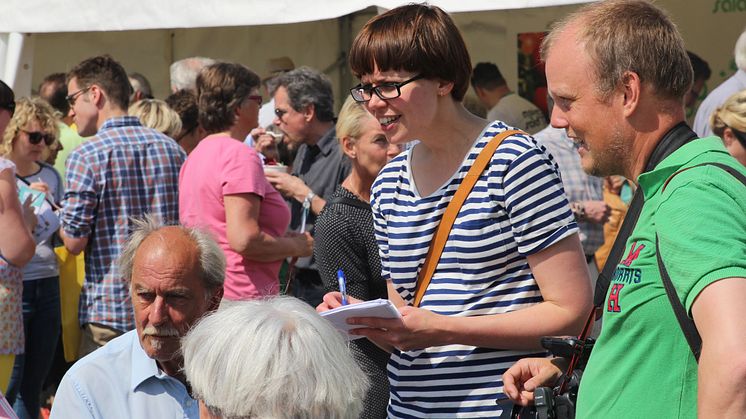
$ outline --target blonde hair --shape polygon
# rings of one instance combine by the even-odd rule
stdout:
[[[54,143],[47,147],[47,151],[58,145],[59,137],[59,132],[58,121],[55,117],[55,110],[45,101],[37,96],[30,98],[22,98],[16,101],[16,109],[5,131],[0,144],[0,156],[9,156],[12,150],[15,140],[18,136],[19,132],[28,124],[34,121],[38,122],[45,133],[53,135],[55,139]]]
[[[341,141],[343,138],[348,137],[354,140],[358,138],[363,134],[362,129],[363,124],[367,118],[374,118],[361,104],[356,102],[351,96],[348,96],[339,113],[336,125],[336,132],[337,138]]]
[[[128,110],[129,115],[137,117],[144,126],[152,128],[172,138],[174,138],[181,130],[182,126],[182,122],[178,114],[167,105],[163,100],[155,99],[143,99],[131,105]]]
[[[730,128],[746,134],[746,89],[732,95],[720,106],[714,111],[710,118],[710,124],[713,132],[722,138],[725,128]]]

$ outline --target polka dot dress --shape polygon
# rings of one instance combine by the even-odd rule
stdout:
[[[338,197],[352,199],[367,205],[344,187],[339,185],[316,221],[314,237],[315,241],[314,252],[323,284],[327,291],[339,291],[336,274],[338,269],[342,269],[347,279],[347,291],[349,295],[362,300],[368,300],[387,297],[386,283],[381,278],[381,265],[374,233],[371,210],[333,201]],[[351,349],[354,357],[363,371],[367,374],[370,381],[370,388],[365,398],[363,412],[360,417],[368,419],[387,418],[386,410],[389,398],[389,384],[385,369],[390,355],[366,339],[359,339],[351,342]]]

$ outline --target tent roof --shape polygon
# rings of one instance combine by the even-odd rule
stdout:
[[[2,0],[0,7],[0,27],[2,32],[40,33],[57,32],[107,31],[176,28],[240,26],[304,22],[336,18],[373,6],[389,9],[409,2],[404,0],[317,0],[312,2],[297,0],[71,0],[62,1],[45,0]],[[431,0],[430,4],[437,5],[450,13],[457,12],[527,8],[584,3],[592,0]]]

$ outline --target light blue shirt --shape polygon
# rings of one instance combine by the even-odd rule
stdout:
[[[732,95],[742,90],[746,89],[746,71],[742,70],[738,70],[735,74],[725,81],[711,92],[703,101],[699,107],[694,120],[693,129],[698,135],[701,138],[713,135],[710,125],[710,118],[713,112],[727,100]]]
[[[104,418],[108,419],[155,418],[159,419],[174,418],[190,418],[199,419],[198,402],[191,398],[183,384],[178,380],[167,375],[157,367],[155,360],[149,358],[141,347],[136,329],[112,340],[104,346],[78,361],[65,375],[58,388],[51,413],[51,418],[57,419],[72,418]]]

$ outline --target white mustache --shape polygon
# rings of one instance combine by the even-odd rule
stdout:
[[[181,335],[178,330],[172,326],[158,326],[148,325],[143,329],[142,334],[144,335],[167,336],[175,336],[177,337]]]

